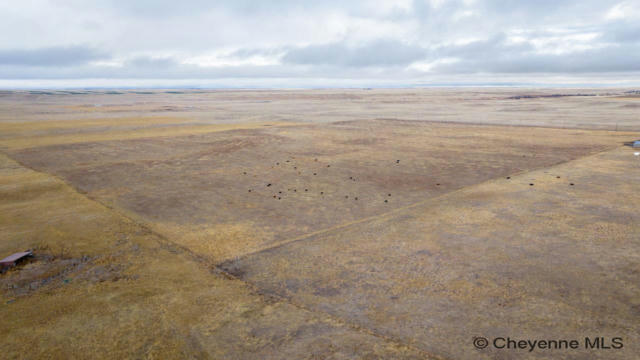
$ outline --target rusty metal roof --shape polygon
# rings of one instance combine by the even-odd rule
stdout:
[[[24,257],[32,255],[32,251],[23,251],[25,252],[21,252],[15,253],[1,260],[0,259],[0,264],[11,263],[12,263]]]

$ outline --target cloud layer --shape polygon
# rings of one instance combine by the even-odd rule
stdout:
[[[529,1],[503,0],[358,0],[295,1],[205,0],[122,0],[70,1],[36,0],[15,4],[0,13],[0,31],[5,35],[0,45],[0,83],[31,84],[37,79],[76,82],[80,79],[108,79],[112,81],[165,79],[168,87],[173,82],[188,83],[188,79],[208,80],[210,84],[224,83],[223,79],[245,79],[242,84],[288,84],[316,86],[321,79],[346,85],[379,84],[409,85],[434,83],[567,82],[612,83],[627,84],[640,82],[640,4],[632,0],[551,0]]]

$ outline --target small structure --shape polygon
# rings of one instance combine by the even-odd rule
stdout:
[[[18,263],[23,260],[27,257],[33,256],[33,252],[31,250],[27,250],[27,251],[15,253],[1,260],[0,261],[0,268],[5,269],[14,266]]]
[[[633,142],[632,147],[635,148],[640,148],[640,140],[637,140]]]

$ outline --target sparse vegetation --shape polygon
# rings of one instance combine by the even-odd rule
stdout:
[[[430,358],[434,352],[456,358],[470,358],[478,353],[467,347],[469,331],[485,335],[497,329],[543,335],[550,325],[567,337],[580,336],[585,328],[635,339],[639,318],[634,299],[640,297],[637,267],[640,193],[637,163],[625,143],[637,137],[632,110],[617,96],[578,96],[545,103],[538,98],[504,101],[514,92],[490,89],[481,91],[406,90],[265,92],[115,91],[107,96],[105,92],[15,92],[0,97],[0,254],[33,249],[35,257],[0,276],[0,351],[10,358],[256,358]],[[637,352],[617,353],[621,359],[632,359]],[[608,132],[613,117],[622,130]],[[558,320],[545,317],[560,310],[566,312]],[[149,115],[169,110],[172,117]],[[475,118],[479,107],[487,117]],[[565,125],[556,127],[560,113]]]

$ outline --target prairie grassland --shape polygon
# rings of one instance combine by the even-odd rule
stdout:
[[[268,248],[314,232],[380,214],[488,180],[563,162],[593,153],[620,146],[631,135],[624,132],[468,125],[389,120],[358,120],[345,122],[291,126],[251,127],[220,132],[192,133],[187,136],[151,137],[24,148],[11,148],[10,154],[28,166],[54,174],[91,197],[147,225],[177,242],[217,262]],[[133,136],[140,136],[140,131],[132,131]]]
[[[634,359],[637,352],[640,288],[640,220],[636,204],[640,203],[640,160],[626,144],[638,138],[637,103],[622,90],[414,89],[406,90],[226,91],[2,92],[0,100],[0,255],[34,248],[36,257],[0,275],[0,351],[10,358],[187,358],[239,359],[326,358],[491,359],[506,355],[490,350],[476,351],[469,340],[474,336],[520,336],[525,338],[624,337],[624,349],[615,353],[616,359]],[[581,350],[571,356],[609,356]],[[527,358],[543,358],[549,354],[533,352]],[[583,95],[553,97],[558,91]]]
[[[344,353],[354,358],[366,355],[387,358],[423,358],[423,352],[355,330],[339,321],[298,308],[277,298],[260,296],[244,282],[229,279],[214,271],[210,265],[145,228],[76,192],[58,179],[22,167],[0,155],[0,229],[0,249],[4,253],[27,248],[35,249],[37,259],[1,275],[2,296],[0,329],[3,335],[0,348],[6,358],[171,358],[237,358],[257,356],[264,358],[298,357],[302,352],[325,358]]]
[[[290,126],[296,124],[272,122],[237,124],[195,124],[184,119],[176,118],[146,118],[123,118],[76,121],[54,121],[35,123],[22,123],[16,122],[0,123],[0,130],[3,134],[0,140],[0,146],[13,150],[37,147],[93,142],[102,142],[120,140],[201,134],[224,131],[244,129],[252,129],[267,126]]]

